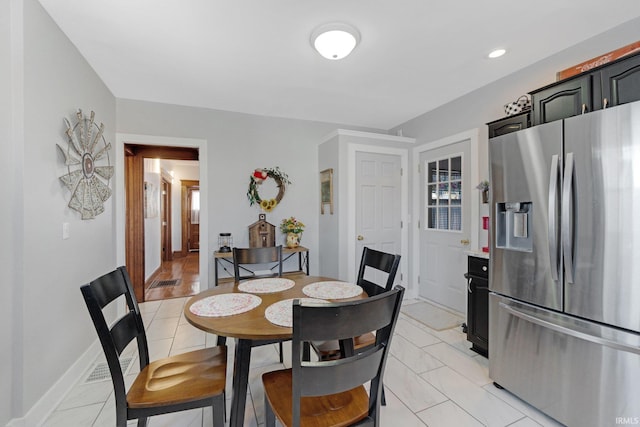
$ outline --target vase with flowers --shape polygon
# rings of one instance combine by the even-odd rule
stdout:
[[[489,197],[489,181],[485,180],[482,180],[476,187],[477,189],[481,191],[482,201],[482,203],[488,203]]]
[[[286,236],[286,246],[289,248],[294,248],[300,246],[301,235],[305,228],[305,224],[300,221],[293,216],[288,218],[283,219],[280,225],[280,229]]]

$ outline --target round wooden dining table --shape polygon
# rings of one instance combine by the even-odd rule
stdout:
[[[283,276],[296,282],[292,288],[283,291],[270,293],[255,293],[263,300],[257,307],[243,313],[220,317],[211,317],[196,315],[191,310],[192,305],[206,298],[217,295],[237,293],[245,293],[238,289],[238,283],[226,283],[199,293],[187,301],[184,310],[184,314],[188,322],[197,328],[210,333],[218,335],[218,344],[224,342],[226,338],[236,338],[232,392],[232,398],[230,420],[230,426],[237,427],[243,427],[250,363],[251,351],[252,347],[279,342],[290,339],[292,335],[292,328],[275,325],[265,317],[265,310],[271,305],[284,300],[298,298],[308,298],[302,290],[305,286],[316,282],[335,281],[335,279],[318,276],[309,276],[301,274]],[[352,298],[333,300],[328,300],[334,302],[341,302],[366,298],[368,294],[364,293]]]

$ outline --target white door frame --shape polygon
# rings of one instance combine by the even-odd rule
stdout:
[[[159,146],[167,146],[197,148],[199,152],[199,168],[201,217],[200,224],[200,233],[201,237],[200,248],[200,254],[209,254],[208,217],[207,177],[208,173],[207,162],[207,141],[202,139],[167,137],[148,135],[116,133],[115,154],[115,192],[115,217],[116,239],[116,255],[117,265],[124,265],[126,261],[125,256],[125,236],[126,218],[125,209],[124,144],[135,144]],[[199,256],[199,271],[201,287],[201,291],[209,288],[209,256]]]
[[[470,140],[470,176],[471,182],[480,182],[481,179],[480,160],[486,156],[481,156],[480,143],[486,140],[481,140],[479,127],[466,131],[418,146],[413,149],[412,155],[416,162],[416,166],[413,176],[413,190],[412,195],[414,201],[420,201],[421,184],[420,179],[421,175],[418,171],[420,160],[420,156],[423,152],[450,145],[461,142],[466,140]],[[470,239],[471,239],[469,250],[474,251],[479,251],[478,239],[479,231],[479,221],[480,209],[479,197],[471,197]],[[418,283],[420,256],[420,251],[419,230],[416,229],[415,238],[413,239],[412,262],[412,282],[416,284],[414,291],[410,294],[414,297],[418,295]],[[417,226],[417,221],[420,217],[420,202],[413,202],[413,218],[416,218],[416,228]]]
[[[403,224],[401,231],[401,240],[400,244],[402,257],[400,270],[407,273],[407,257],[403,255],[408,254],[408,230],[409,226],[408,215],[408,148],[397,148],[359,144],[349,144],[347,151],[348,176],[347,177],[347,210],[348,214],[347,218],[347,266],[348,280],[355,283],[356,277],[356,264],[360,262],[356,258],[356,153],[359,152],[394,155],[400,156],[402,173],[401,176],[401,184],[400,218]],[[410,286],[406,285],[408,277],[404,277],[403,281],[397,283],[401,283],[409,290]]]

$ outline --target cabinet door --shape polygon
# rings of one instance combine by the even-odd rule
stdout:
[[[533,124],[538,125],[558,120],[592,111],[592,75],[586,75],[581,77],[552,85],[532,93],[532,101],[534,117]]]
[[[527,112],[497,120],[487,124],[488,128],[489,138],[499,136],[524,129],[529,127],[530,114]]]
[[[603,105],[606,99],[606,106],[614,106],[640,100],[640,55],[636,55],[625,60],[610,65],[602,69],[600,74],[602,89]]]
[[[468,265],[467,326],[467,340],[473,344],[471,349],[487,357],[488,353],[489,329],[488,294],[489,296],[488,283],[488,260],[483,258],[469,256],[468,259]]]

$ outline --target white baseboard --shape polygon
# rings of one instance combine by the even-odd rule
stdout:
[[[96,339],[84,353],[78,359],[34,405],[28,411],[24,417],[11,419],[5,427],[16,427],[41,426],[49,416],[57,407],[71,389],[86,373],[98,356],[102,351],[99,341]]]
[[[25,420],[24,418],[15,419],[15,418],[11,420],[10,420],[8,424],[6,424],[6,427],[26,427]]]

